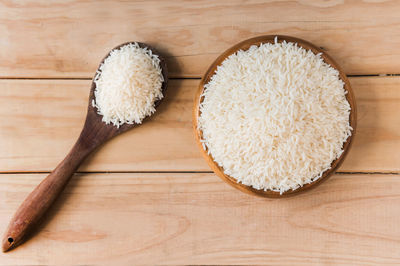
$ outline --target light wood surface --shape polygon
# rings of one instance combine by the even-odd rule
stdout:
[[[222,52],[236,43],[254,36],[272,34],[283,34],[305,39],[326,49],[348,74],[398,73],[400,58],[398,46],[400,42],[400,6],[396,0],[388,1],[364,1],[358,0],[348,1],[332,0],[266,1],[244,1],[239,0],[223,1],[208,0],[204,1],[94,1],[30,1],[26,3],[2,0],[0,4],[0,42],[1,48],[0,77],[92,77],[100,58],[117,44],[129,41],[141,41],[151,44],[167,56],[168,63],[171,67],[171,75],[179,77],[200,76],[205,72],[211,62]]]
[[[400,76],[364,76],[383,74],[400,74],[400,3],[394,0],[364,1],[317,0],[281,1],[236,0],[222,1],[79,1],[75,0],[45,1],[0,1],[0,233],[4,232],[13,213],[28,194],[57,164],[71,148],[79,134],[84,122],[91,79],[100,59],[114,46],[127,41],[143,41],[156,47],[166,58],[172,76],[177,78],[170,83],[165,101],[149,122],[112,140],[81,166],[79,170],[88,173],[76,175],[50,213],[48,222],[26,244],[6,254],[0,253],[0,265],[72,265],[199,264],[374,265],[398,264],[400,260],[400,114]],[[191,126],[191,112],[195,92],[200,79],[182,79],[188,77],[200,78],[218,55],[231,46],[248,38],[268,34],[284,34],[308,40],[328,52],[347,74],[362,76],[349,78],[356,97],[358,116],[357,134],[351,150],[338,174],[314,190],[292,198],[275,200],[258,198],[236,191],[211,173],[196,146]]]
[[[0,115],[2,119],[0,126],[0,171],[7,172],[34,171],[51,171],[69,150],[78,136],[83,124],[87,105],[87,96],[91,81],[87,80],[0,80]],[[200,80],[171,80],[165,100],[149,123],[144,124],[133,131],[124,134],[106,144],[102,149],[84,163],[79,171],[210,171],[195,144],[191,123],[191,113],[195,93]],[[398,114],[400,106],[400,77],[358,77],[349,79],[356,97],[358,112],[358,132],[348,156],[339,170],[347,172],[400,172],[400,118]]]
[[[165,264],[241,264],[310,265],[325,264],[370,265],[397,264],[400,259],[400,215],[400,175],[336,175],[316,189],[292,198],[270,200],[252,196],[239,192],[211,174],[191,174],[187,173],[163,174],[129,174],[85,174],[75,176],[51,214],[48,222],[34,238],[7,254],[0,254],[0,263],[8,265],[67,264],[91,265],[95,264],[110,265]],[[43,178],[44,174],[11,175],[3,174],[0,179],[0,202],[6,202],[0,206],[0,227],[5,227],[7,221],[26,194]]]

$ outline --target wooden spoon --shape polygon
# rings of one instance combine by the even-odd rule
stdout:
[[[3,253],[15,247],[22,241],[24,236],[38,223],[40,219],[56,199],[61,193],[74,173],[88,155],[101,145],[110,139],[136,126],[136,124],[124,124],[118,128],[111,124],[105,124],[102,120],[102,116],[98,114],[92,104],[94,98],[94,93],[96,86],[93,78],[90,92],[87,115],[85,123],[81,133],[77,141],[71,150],[65,158],[28,196],[21,205],[13,217],[4,236],[2,243]],[[144,43],[138,43],[141,48],[147,47],[155,54],[159,56],[161,69],[164,80],[162,84],[162,90],[164,97],[166,91],[168,76],[166,62],[158,53],[155,49]],[[111,50],[102,60],[99,67],[110,54]],[[117,49],[129,43],[130,42],[119,45],[112,50]],[[155,108],[159,105],[161,100],[155,101]]]

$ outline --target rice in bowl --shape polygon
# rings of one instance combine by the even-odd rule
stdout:
[[[240,50],[226,58],[218,67],[209,82],[205,84],[199,109],[198,128],[201,132],[203,148],[210,154],[215,162],[223,169],[224,173],[241,183],[259,190],[269,190],[283,193],[289,190],[293,190],[319,179],[326,170],[330,169],[331,163],[343,154],[343,145],[352,132],[349,120],[351,108],[346,98],[346,90],[337,70],[324,62],[321,56],[303,48],[292,42],[279,42],[275,39],[275,43],[265,43],[251,46],[247,51]]]

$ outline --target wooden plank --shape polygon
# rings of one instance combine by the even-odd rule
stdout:
[[[351,171],[356,172],[360,171],[375,172],[400,172],[400,138],[400,117],[398,113],[400,109],[400,77],[369,77],[367,78],[351,78],[350,81],[354,90],[356,99],[358,116],[358,126],[355,140],[348,156],[339,170],[340,171]]]
[[[0,171],[47,171],[53,168],[67,153],[77,138],[83,125],[86,110],[90,81],[72,80],[0,80],[0,116],[4,120],[0,125]],[[180,81],[171,81],[166,98],[151,121],[110,141],[80,169],[84,171],[137,171],[184,170],[208,169],[206,165],[201,158],[193,139],[191,124],[192,97],[197,81]]]
[[[212,174],[115,174],[89,174],[76,176],[50,214],[48,221],[32,239],[10,253],[0,253],[0,265],[94,264],[113,265],[151,264],[255,264],[304,265],[325,264],[368,265],[397,264],[400,259],[400,191],[400,175],[337,175],[316,189],[293,198],[270,200],[247,195],[232,188]],[[25,196],[43,178],[43,174],[17,175],[0,175],[0,228],[5,228],[12,214]]]
[[[0,171],[50,171],[62,160],[78,136],[84,120],[90,81],[80,80],[0,80],[0,87],[0,155]],[[191,108],[198,80],[172,80],[165,101],[160,107],[153,119],[137,128],[114,139],[105,145],[80,168],[81,171],[206,171],[210,170],[202,158],[194,141],[191,125]],[[355,92],[358,109],[358,131],[351,151],[340,171],[365,172],[400,172],[400,117],[398,113],[400,102],[400,77],[365,77],[350,79]]]
[[[221,1],[208,0],[191,2],[183,1],[57,1],[57,3],[46,1],[13,2],[2,0],[0,4],[0,77],[92,77],[101,58],[113,47],[123,42],[136,40],[146,42],[156,47],[167,57],[172,76],[181,77],[199,77],[220,53],[239,41],[255,36],[267,34],[284,34],[306,39],[326,49],[338,62],[348,74],[398,73],[400,58],[399,44],[400,18],[400,5],[395,1],[297,1],[244,1],[239,0]]]

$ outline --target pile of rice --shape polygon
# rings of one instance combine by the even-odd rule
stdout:
[[[279,44],[275,38],[275,43],[266,43],[259,46],[252,46],[246,51],[239,51],[225,59],[212,77],[209,83],[205,85],[198,124],[203,136],[203,147],[223,169],[225,173],[245,185],[261,190],[269,190],[283,192],[296,189],[319,178],[343,152],[343,144],[351,134],[352,129],[349,123],[350,106],[345,96],[344,82],[340,80],[338,71],[324,62],[320,55],[300,47],[293,43],[284,41]]]
[[[100,67],[98,72],[94,79],[96,86],[94,94],[96,99],[91,104],[97,108],[98,114],[103,115],[102,120],[107,124],[111,123],[118,127],[125,123],[130,124],[136,123],[140,124],[145,117],[149,116],[155,112],[154,102],[163,98],[162,89],[162,84],[164,80],[160,66],[160,60],[157,55],[152,54],[152,51],[146,48],[142,48],[136,43],[130,43],[112,51]]]

